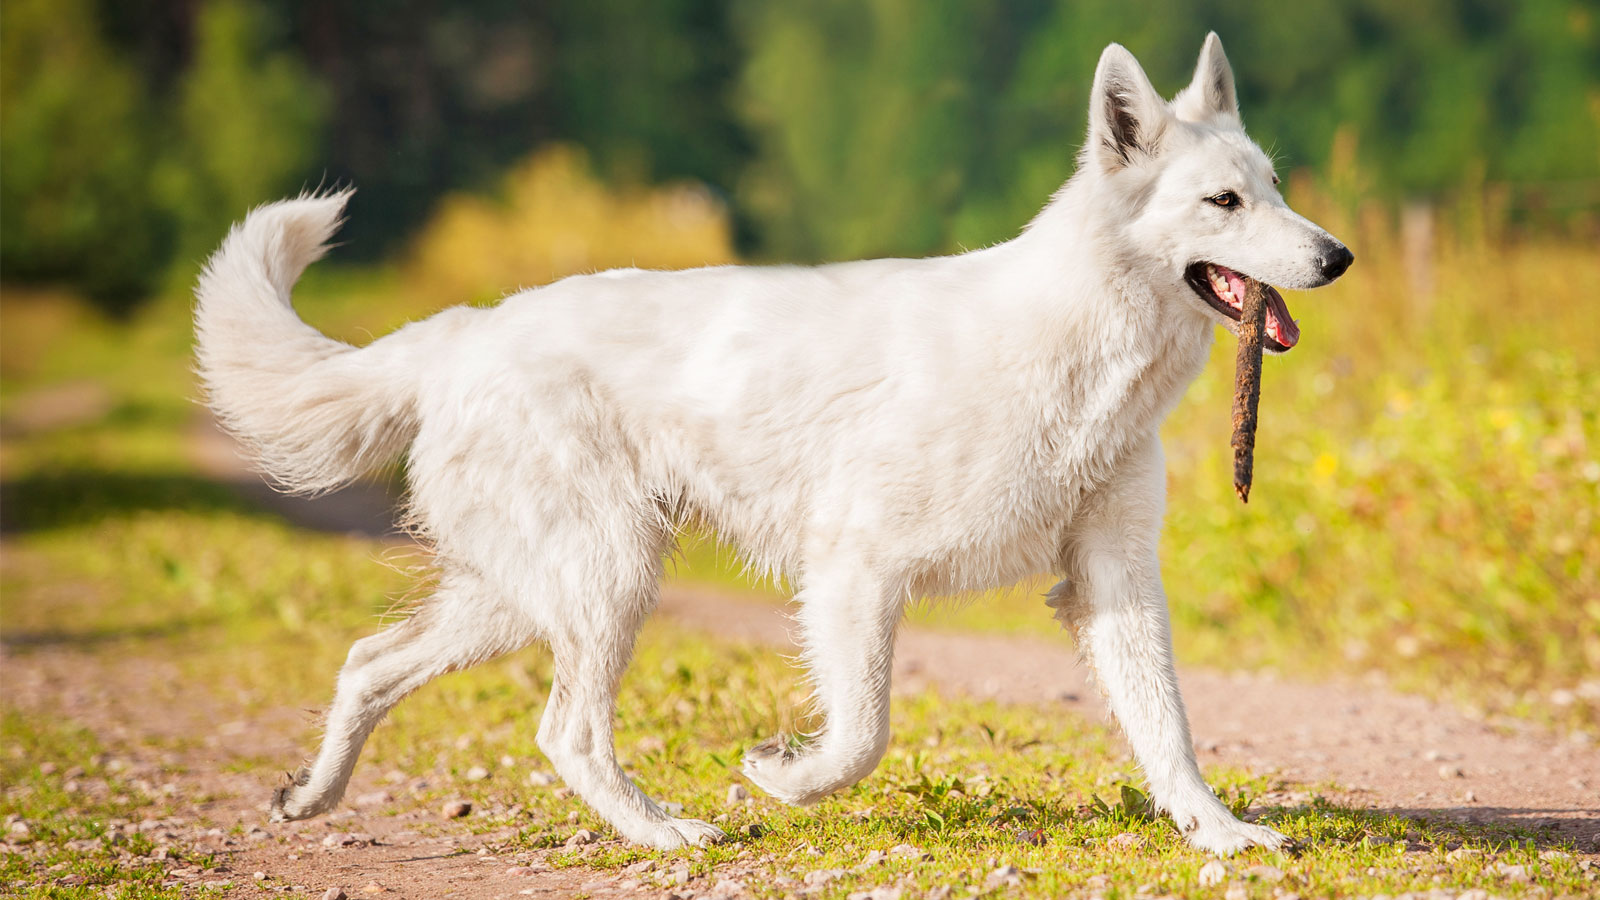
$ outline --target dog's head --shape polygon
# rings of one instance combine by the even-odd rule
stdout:
[[[1354,260],[1350,250],[1324,230],[1290,210],[1280,194],[1270,158],[1245,134],[1238,107],[1232,70],[1216,33],[1211,33],[1202,48],[1192,83],[1168,103],[1157,94],[1136,59],[1121,45],[1107,46],[1097,66],[1091,97],[1089,134],[1080,163],[1102,189],[1094,192],[1116,218],[1126,251],[1141,257],[1139,265],[1164,297],[1236,330],[1248,280],[1295,289],[1317,288],[1338,278]],[[1266,349],[1278,353],[1293,347],[1300,332],[1277,290],[1269,290]]]

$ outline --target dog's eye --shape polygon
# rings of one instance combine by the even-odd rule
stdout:
[[[1239,198],[1233,191],[1225,191],[1216,195],[1206,198],[1208,202],[1218,207],[1229,208],[1238,206],[1240,202]]]

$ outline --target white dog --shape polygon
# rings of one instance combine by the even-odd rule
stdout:
[[[556,674],[537,740],[565,781],[627,839],[663,849],[722,837],[713,825],[671,816],[623,775],[613,750],[614,697],[641,624],[657,604],[664,558],[685,521],[709,524],[759,569],[784,574],[799,586],[797,617],[825,725],[800,751],[775,740],[745,756],[746,776],[781,801],[807,805],[872,773],[889,741],[890,677],[896,625],[913,598],[987,589],[1048,569],[1063,576],[1048,599],[1092,663],[1159,803],[1196,847],[1219,853],[1284,843],[1283,834],[1235,819],[1198,772],[1171,658],[1168,614],[1156,558],[1165,482],[1158,426],[1207,359],[1216,323],[1233,328],[1249,277],[1300,290],[1330,283],[1353,259],[1347,248],[1284,205],[1269,160],[1242,130],[1231,69],[1215,34],[1207,37],[1192,84],[1167,104],[1121,45],[1108,46],[1098,63],[1080,169],[1015,241],[958,256],[797,267],[602,272],[515,294],[494,308],[452,308],[358,349],[325,337],[295,316],[289,290],[336,229],[347,195],[305,197],[259,208],[233,230],[197,285],[198,364],[215,411],[284,488],[325,492],[407,452],[411,514],[437,551],[439,588],[409,619],[355,644],[340,674],[320,753],[273,801],[274,820],[316,816],[338,803],[366,736],[397,701],[433,678],[542,639],[552,648]],[[1275,292],[1268,318],[1269,349],[1292,347],[1299,332]]]

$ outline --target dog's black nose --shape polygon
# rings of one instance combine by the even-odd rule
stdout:
[[[1332,249],[1324,251],[1317,260],[1322,276],[1329,281],[1336,279],[1346,271],[1354,260],[1353,254],[1348,248],[1341,244],[1335,244]]]

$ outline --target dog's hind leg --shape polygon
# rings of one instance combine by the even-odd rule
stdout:
[[[473,665],[527,644],[533,637],[532,625],[517,609],[469,579],[447,576],[436,592],[409,619],[355,642],[339,675],[335,698],[328,713],[323,740],[315,761],[296,775],[292,784],[275,792],[269,817],[274,821],[304,819],[332,809],[342,796],[365,740],[380,720],[402,698],[439,675]]]
[[[804,653],[816,691],[816,700],[826,719],[822,730],[810,745],[795,752],[781,737],[754,747],[744,755],[744,774],[764,790],[786,803],[807,805],[864,778],[875,769],[889,744],[890,690],[895,631],[903,610],[903,595],[880,584],[860,567],[811,574],[798,598]]]
[[[1132,456],[1117,479],[1104,487],[1078,516],[1064,562],[1069,579],[1051,592],[1052,600],[1072,627],[1148,780],[1156,806],[1167,811],[1194,847],[1228,855],[1251,845],[1279,848],[1288,838],[1273,829],[1239,821],[1208,787],[1198,768],[1173,663],[1167,602],[1161,583],[1157,550],[1166,478],[1158,443],[1152,438],[1150,446]]]
[[[631,659],[635,637],[645,615],[656,604],[652,601],[631,607],[594,610],[594,614],[573,618],[549,636],[555,667],[554,680],[536,740],[566,784],[628,840],[661,849],[718,842],[726,836],[719,828],[698,820],[674,818],[638,788],[621,770],[615,755],[613,725],[618,684]]]

